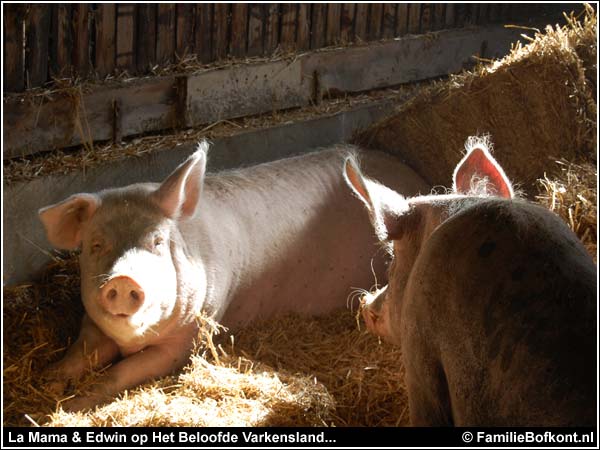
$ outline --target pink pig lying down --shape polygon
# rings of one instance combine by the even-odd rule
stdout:
[[[226,326],[233,327],[284,312],[320,314],[345,305],[352,287],[369,288],[373,281],[372,267],[379,280],[384,278],[389,255],[383,252],[360,202],[352,196],[343,179],[343,162],[353,148],[341,147],[229,172],[204,176],[208,145],[203,141],[195,153],[160,184],[136,184],[123,188],[106,190],[93,194],[76,194],[57,204],[41,209],[40,216],[51,244],[60,249],[81,249],[81,293],[86,312],[79,337],[62,360],[46,372],[59,396],[70,383],[77,381],[90,366],[101,368],[116,360],[89,395],[77,397],[62,404],[68,410],[85,409],[107,400],[119,392],[179,369],[187,363],[197,334],[197,317],[201,310]],[[429,190],[421,178],[394,158],[377,152],[367,152],[361,156],[370,175],[392,185],[401,192],[412,195]]]
[[[470,139],[467,146],[468,153],[454,171],[454,194],[407,198],[363,176],[351,157],[345,164],[345,177],[352,190],[366,205],[377,233],[382,240],[393,242],[394,260],[390,269],[388,285],[368,297],[363,316],[369,330],[401,346],[406,373],[411,425],[419,426],[593,426],[596,422],[596,326],[596,266],[578,239],[558,216],[541,207],[514,197],[512,186],[482,140]]]

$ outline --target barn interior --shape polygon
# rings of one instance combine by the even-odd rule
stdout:
[[[320,317],[287,316],[259,322],[231,335],[205,317],[194,356],[184,370],[123,393],[112,402],[85,413],[64,413],[60,401],[39,379],[43,369],[58,359],[78,334],[82,312],[77,254],[50,250],[36,211],[73,193],[163,178],[205,138],[212,142],[209,171],[246,166],[345,142],[394,154],[411,166],[432,186],[450,186],[453,168],[463,155],[466,137],[489,134],[497,158],[524,198],[541,204],[562,217],[597,261],[597,52],[597,15],[593,7],[581,4],[337,4],[57,4],[5,5],[3,152],[3,388],[4,426],[407,426],[409,421],[400,350],[367,333],[358,313],[360,292],[348,298],[348,308]],[[85,391],[101,373],[92,372],[69,395]]]

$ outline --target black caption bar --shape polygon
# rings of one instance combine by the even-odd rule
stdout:
[[[3,447],[14,448],[59,447],[117,447],[121,448],[160,447],[262,447],[276,446],[301,447],[421,447],[425,446],[442,447],[597,447],[597,433],[595,428],[10,428],[4,427],[3,432]]]

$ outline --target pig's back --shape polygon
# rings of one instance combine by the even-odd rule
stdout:
[[[346,300],[353,288],[370,288],[374,283],[373,270],[380,283],[384,282],[387,256],[379,246],[366,210],[360,201],[352,195],[342,177],[343,163],[349,151],[358,151],[354,148],[341,146],[334,149],[322,151],[248,168],[206,180],[213,203],[233,214],[230,219],[236,223],[230,227],[238,233],[230,238],[238,242],[237,254],[243,262],[243,267],[236,268],[235,289],[231,289],[224,323],[229,326],[288,312],[320,314],[346,305]],[[377,152],[361,153],[361,159],[367,174],[406,195],[427,192],[428,188],[416,173],[393,157]]]
[[[430,339],[431,343],[427,351],[438,355],[448,383],[455,425],[512,425],[551,426],[592,425],[595,421],[596,350],[595,345],[596,268],[579,241],[558,217],[539,207],[516,201],[490,200],[454,216],[438,228],[417,260],[408,289],[403,319],[403,353],[414,360],[418,357],[419,340]]]

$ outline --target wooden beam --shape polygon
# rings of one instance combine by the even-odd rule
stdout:
[[[212,70],[196,75],[192,75],[188,78],[187,93],[188,97],[187,108],[188,126],[211,123],[221,120],[251,115],[305,105],[309,103],[310,86],[308,80],[302,78],[302,61],[299,59],[294,62],[282,61],[271,62],[249,65],[239,65],[226,70]]]
[[[5,113],[3,119],[5,129],[3,158],[18,157],[38,152],[79,145],[85,142],[111,140],[114,135],[113,102],[119,103],[120,128],[119,133],[124,137],[151,131],[171,128],[176,124],[174,94],[174,76],[147,80],[140,80],[115,87],[111,86],[96,86],[89,92],[83,92],[79,89],[73,89],[63,93],[50,96],[30,96],[25,100],[15,96],[5,100]]]
[[[193,74],[142,79],[117,84],[95,85],[85,92],[73,89],[65,93],[35,96],[15,94],[5,97],[4,132],[4,159],[97,141],[112,139],[116,134],[125,137],[183,126],[191,126],[307,105],[313,100],[316,80],[318,90],[330,96],[335,96],[394,86],[457,72],[472,61],[471,56],[480,52],[483,42],[487,42],[486,55],[496,57],[507,53],[512,42],[519,37],[522,30],[494,26],[490,27],[440,31],[434,36],[411,36],[383,43],[302,54],[292,61],[285,60],[228,66]],[[114,111],[115,101],[118,106],[119,124],[115,134]]]

